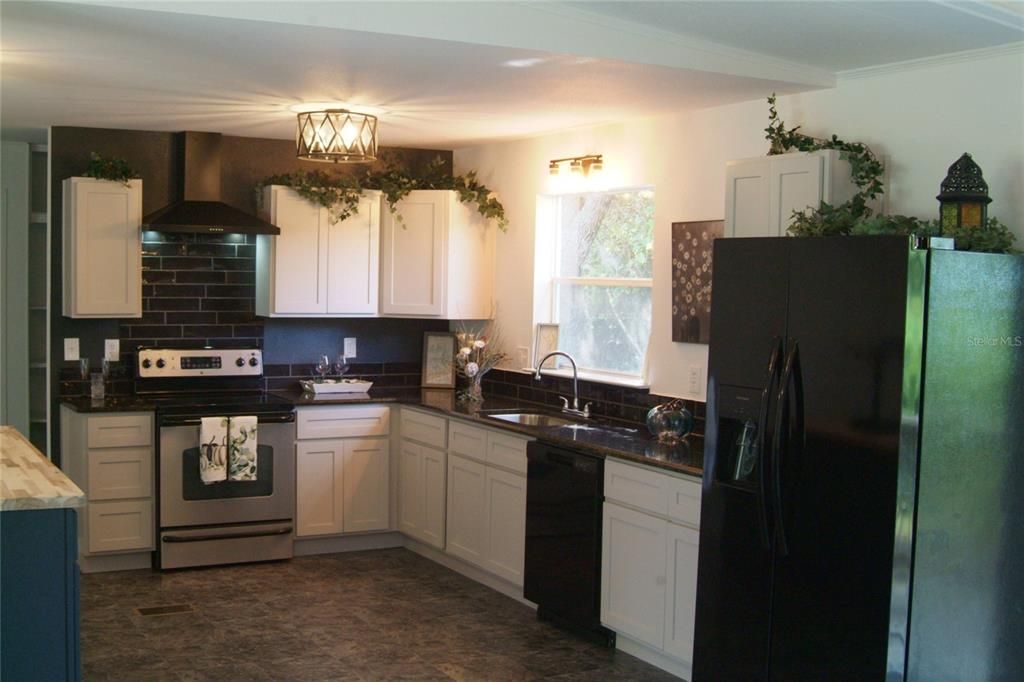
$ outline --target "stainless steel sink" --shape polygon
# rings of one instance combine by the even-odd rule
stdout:
[[[488,417],[522,425],[538,427],[555,427],[581,423],[577,420],[573,420],[553,415],[540,413],[520,412],[506,412],[504,413],[490,413],[485,415]]]

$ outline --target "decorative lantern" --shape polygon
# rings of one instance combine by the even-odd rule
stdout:
[[[949,167],[947,175],[940,187],[940,194],[936,197],[940,203],[940,215],[941,229],[944,234],[954,231],[958,228],[980,228],[987,223],[987,205],[992,201],[988,194],[988,187],[982,176],[982,170],[973,160],[970,154],[965,153]]]

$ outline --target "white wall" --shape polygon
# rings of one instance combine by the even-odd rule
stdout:
[[[510,220],[509,233],[498,235],[497,314],[508,349],[531,345],[533,325],[532,294],[535,214],[538,195],[555,191],[546,166],[549,159],[593,153],[605,155],[604,187],[654,185],[656,194],[654,315],[650,355],[651,390],[659,394],[704,400],[704,395],[687,395],[684,382],[691,364],[706,365],[706,347],[671,342],[670,223],[724,217],[724,171],[727,160],[764,155],[768,149],[763,130],[767,124],[767,104],[763,100],[591,128],[570,130],[537,138],[455,149],[456,171],[477,170],[483,182],[497,191]],[[889,159],[889,212],[930,218],[937,215],[936,193],[949,165],[968,151],[984,170],[993,200],[988,211],[1013,229],[1024,249],[1024,51],[948,62],[841,81],[835,89],[780,98],[778,110],[788,126],[803,125],[802,132],[818,136],[835,134],[848,141],[861,141]]]

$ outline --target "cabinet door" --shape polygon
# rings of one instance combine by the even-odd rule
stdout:
[[[666,589],[666,521],[605,502],[603,512],[601,622],[609,628],[659,649],[663,649],[664,637]]]
[[[488,467],[486,474],[487,525],[488,548],[485,569],[519,586],[523,586],[526,503],[526,477]]]
[[[424,447],[422,451],[423,491],[423,503],[422,540],[440,549],[444,549],[445,541],[446,482],[446,452]]]
[[[327,210],[304,199],[291,189],[280,187],[273,187],[272,222],[281,228],[281,234],[273,238],[274,244],[273,274],[270,285],[274,291],[271,314],[323,314],[327,312]]]
[[[823,159],[820,155],[810,154],[780,155],[771,159],[770,197],[769,202],[769,236],[785,236],[794,211],[802,212],[808,208],[819,208],[822,196]]]
[[[399,528],[402,532],[416,538],[421,538],[424,515],[423,458],[422,452],[424,448],[403,438],[400,442],[399,459],[399,474],[398,499]]]
[[[398,203],[397,208],[405,224],[400,224],[387,209],[382,217],[381,286],[382,290],[381,313],[389,315],[439,316],[443,314],[444,304],[446,268],[445,258],[451,193],[447,191],[411,191],[407,198]]]
[[[63,233],[64,245],[64,315],[72,317],[141,317],[141,296],[141,180],[132,180],[127,187],[123,183],[85,178],[68,178],[63,185],[64,217]]]
[[[388,528],[389,514],[389,463],[387,438],[371,439],[352,439],[344,441],[344,473],[343,480],[344,498],[343,528],[345,532],[384,530]]]
[[[671,523],[667,527],[667,587],[668,591],[666,603],[664,645],[666,653],[690,665],[692,661],[694,637],[699,539],[699,532],[690,528]]]
[[[768,217],[771,170],[771,159],[766,158],[752,160],[732,162],[727,165],[726,180],[725,237],[757,237],[778,235],[777,228],[773,233],[770,229]]]
[[[298,442],[296,446],[296,536],[335,534],[343,532],[343,493],[344,479],[343,475],[344,447],[342,440],[323,440],[317,441]]]
[[[483,464],[455,455],[449,455],[447,471],[447,516],[446,523],[447,533],[446,552],[482,567],[485,563],[487,551],[487,509],[485,501],[486,487],[486,468]]]
[[[376,194],[360,199],[358,213],[345,220],[332,224],[327,220],[327,314],[376,314],[378,310],[379,254],[379,229],[380,197]]]

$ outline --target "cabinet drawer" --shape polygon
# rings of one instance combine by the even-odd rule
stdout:
[[[149,500],[90,503],[87,507],[88,519],[88,552],[93,553],[138,550],[149,550],[153,548],[153,529],[152,502]]]
[[[487,464],[502,467],[518,473],[526,474],[527,470],[527,459],[526,454],[528,439],[491,432],[488,437],[487,450]]]
[[[116,499],[150,497],[152,493],[152,467],[153,457],[151,448],[132,448],[93,450],[88,453],[88,497],[89,501]]]
[[[487,443],[488,432],[484,429],[472,426],[456,421],[450,421],[448,427],[449,451],[481,461],[486,461]]]
[[[446,448],[447,432],[447,419],[437,417],[402,408],[400,420],[402,437],[408,439],[416,441],[435,448],[442,449]]]
[[[671,520],[685,524],[699,530],[700,524],[701,498],[701,482],[670,477],[667,490],[668,504],[668,515]]]
[[[89,417],[87,424],[87,447],[92,448],[139,446],[147,446],[152,444],[152,427],[151,416],[147,413],[97,417]]]
[[[386,406],[326,406],[322,407],[300,408],[297,412],[297,438],[302,439],[310,439],[379,436],[387,436],[389,432],[389,420],[390,408]]]
[[[672,479],[667,475],[635,466],[626,465],[608,459],[605,464],[605,499],[616,501],[661,516],[667,516],[668,510],[669,487]]]

